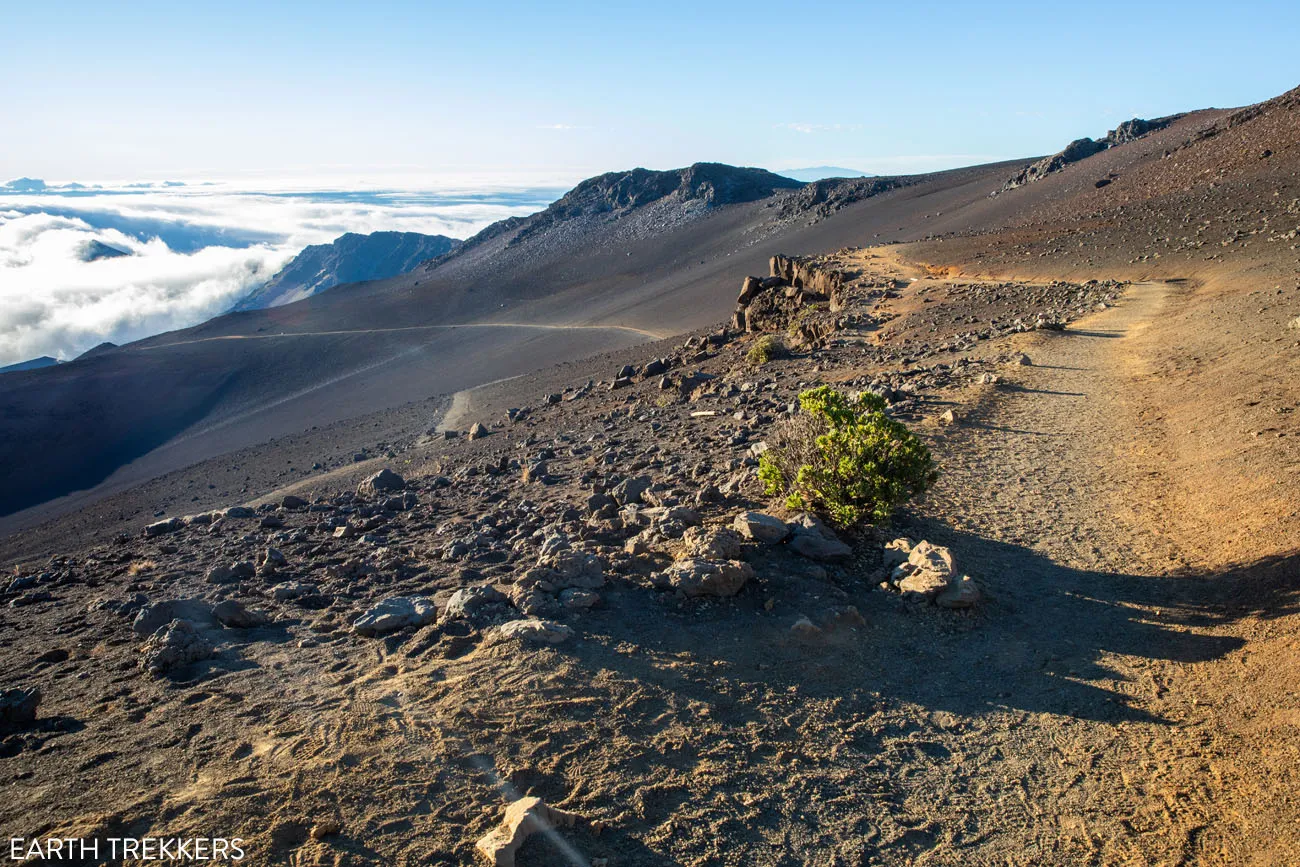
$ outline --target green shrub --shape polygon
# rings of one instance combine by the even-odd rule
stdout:
[[[760,366],[770,361],[785,357],[786,353],[786,348],[780,338],[774,335],[763,335],[756,340],[747,352],[746,359],[752,366]]]
[[[928,448],[903,425],[885,415],[885,400],[867,392],[853,399],[825,385],[799,394],[800,414],[779,426],[769,441],[769,449],[760,457],[759,476],[770,496],[784,496],[788,508],[816,512],[841,527],[885,521],[896,507],[928,489],[938,475]]]

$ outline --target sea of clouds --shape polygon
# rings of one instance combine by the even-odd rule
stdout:
[[[36,183],[0,183],[0,366],[48,355],[66,361],[105,341],[119,344],[172,329],[187,327],[223,312],[278,271],[306,245],[329,242],[345,232],[409,231],[466,238],[498,219],[531,213],[557,198],[566,187],[560,179],[502,179],[462,177],[387,185],[311,182],[240,184],[228,182],[134,183],[53,186]],[[90,242],[98,242],[130,255],[87,261]]]

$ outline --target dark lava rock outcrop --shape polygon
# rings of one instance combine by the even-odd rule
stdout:
[[[1005,192],[1041,179],[1070,165],[1107,149],[1131,142],[1151,132],[1165,128],[1183,115],[1176,115],[1152,120],[1136,118],[1122,123],[1099,141],[1086,137],[1075,140],[1059,152],[1032,163],[1007,181],[999,192]]]

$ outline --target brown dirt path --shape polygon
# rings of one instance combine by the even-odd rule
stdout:
[[[1189,399],[1178,380],[1150,376],[1152,358],[1161,356],[1167,335],[1159,328],[1177,291],[1165,283],[1134,284],[1121,304],[1057,332],[1035,332],[1013,341],[1034,363],[1008,369],[1007,384],[978,400],[947,438],[945,475],[924,510],[942,520],[922,521],[926,535],[950,544],[983,572],[1001,628],[1018,636],[1065,692],[1095,689],[1127,707],[1130,720],[1092,731],[1061,751],[1061,762],[1091,768],[1082,778],[1083,801],[1054,790],[1035,800],[1044,812],[1044,839],[1073,828],[1097,846],[1102,863],[1290,864],[1299,837],[1293,785],[1297,763],[1295,694],[1243,671],[1250,656],[1267,648],[1278,663],[1279,632],[1295,636],[1295,624],[1263,623],[1289,613],[1291,608],[1233,604],[1234,593],[1293,560],[1273,558],[1245,564],[1206,563],[1203,548],[1170,529],[1196,491],[1185,485],[1150,419],[1157,404]],[[1091,728],[1073,708],[1074,731]],[[1264,725],[1251,721],[1264,706]]]

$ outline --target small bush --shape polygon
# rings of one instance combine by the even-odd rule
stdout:
[[[779,426],[769,441],[769,449],[760,457],[759,476],[770,496],[784,496],[788,508],[817,512],[841,527],[885,521],[896,507],[928,489],[938,475],[928,448],[907,427],[885,415],[885,400],[867,392],[853,399],[825,385],[799,394],[801,414]]]
[[[763,335],[757,339],[747,352],[746,359],[752,366],[760,366],[770,361],[785,357],[786,353],[786,348],[783,342],[776,335]]]

